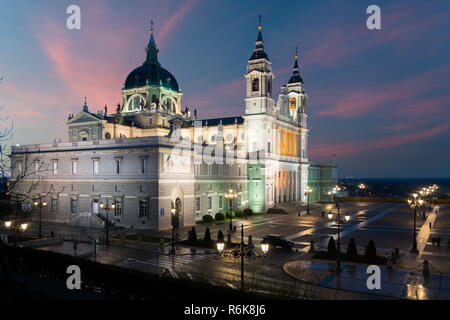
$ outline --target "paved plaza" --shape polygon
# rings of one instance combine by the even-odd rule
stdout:
[[[233,219],[233,226],[244,225],[245,243],[251,234],[256,252],[260,252],[260,241],[268,234],[279,234],[294,242],[294,247],[291,251],[280,248],[271,248],[265,259],[254,261],[246,261],[246,278],[256,277],[258,283],[264,282],[276,286],[298,285],[299,279],[330,289],[343,289],[327,293],[327,297],[355,298],[380,297],[449,299],[450,249],[447,244],[450,238],[450,205],[442,205],[431,210],[426,206],[424,217],[422,208],[418,210],[416,219],[418,254],[410,253],[413,237],[413,213],[406,203],[341,202],[340,211],[342,215],[348,213],[351,217],[348,222],[341,225],[341,246],[344,253],[350,238],[354,238],[360,255],[364,252],[364,247],[370,239],[374,240],[379,255],[389,255],[398,247],[400,254],[400,261],[392,270],[382,269],[383,292],[375,294],[365,289],[365,282],[367,278],[365,271],[367,266],[343,263],[345,270],[340,277],[336,277],[331,262],[312,260],[308,252],[310,248],[310,242],[314,241],[316,250],[325,250],[330,237],[337,239],[337,223],[328,219],[327,213],[331,211],[336,217],[337,209],[333,204],[311,204],[311,215],[306,214],[305,207],[298,208],[294,207],[286,208],[288,214],[265,214],[244,218]],[[174,277],[187,277],[193,279],[200,273],[206,274],[214,284],[219,283],[232,287],[239,287],[239,262],[220,260],[215,250],[198,249],[177,245],[175,256],[169,255],[170,244],[147,243],[143,242],[113,239],[109,248],[103,245],[99,245],[97,257],[93,255],[93,246],[89,243],[80,243],[77,254],[104,263],[108,263],[153,273],[167,273]],[[45,235],[52,233],[62,236],[67,240],[74,239],[82,240],[101,236],[103,229],[77,227],[43,222],[43,230]],[[229,228],[229,220],[224,221],[196,225],[197,238],[203,238],[205,230],[208,226],[214,240],[221,229],[226,238]],[[70,254],[74,254],[72,242],[66,240],[64,244],[39,248],[43,250],[52,250]],[[295,277],[294,272],[287,272],[283,266],[288,265],[292,267],[296,263],[301,264],[302,277]],[[430,261],[430,275],[424,278],[422,274],[422,264],[425,259]],[[142,234],[171,238],[171,230],[152,233],[146,231]],[[176,231],[180,240],[186,239],[189,228]],[[236,232],[230,232],[234,243],[240,241],[239,227]],[[29,234],[37,234],[36,223],[30,225]],[[432,243],[432,238],[440,238],[440,246]],[[359,292],[356,296],[348,296],[350,291]],[[415,289],[409,288],[421,288],[420,293]]]

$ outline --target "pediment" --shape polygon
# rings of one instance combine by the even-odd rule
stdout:
[[[99,118],[87,112],[83,111],[81,111],[81,112],[68,121],[67,124],[74,124],[90,122],[97,122],[101,121]]]

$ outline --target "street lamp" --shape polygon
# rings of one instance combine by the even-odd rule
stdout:
[[[337,274],[341,273],[341,260],[340,255],[341,251],[340,244],[341,222],[340,208],[339,204],[336,204],[337,208],[337,214],[336,219],[338,227],[338,231],[337,250],[337,263],[336,272]],[[347,222],[350,220],[350,216],[347,212],[344,217],[345,222]],[[329,212],[328,217],[331,220],[333,218],[333,214]]]
[[[339,186],[337,184],[333,189],[333,199],[336,205],[336,207],[338,206],[337,201],[337,195],[336,197],[337,192],[339,192],[341,190]]]
[[[233,189],[229,189],[228,192],[224,195],[227,200],[229,200],[229,211],[230,219],[229,228],[230,232],[231,232],[233,228],[232,223],[232,200],[238,196],[236,195],[238,194],[234,193]]]
[[[263,254],[267,254],[267,253],[269,249],[269,243],[266,241],[264,239],[261,243],[261,249],[263,252]]]
[[[423,199],[424,205],[422,206],[423,208],[423,215],[422,217],[424,221],[426,218],[426,213],[425,215],[426,207],[426,201],[427,197],[429,194],[429,189],[426,189],[424,188],[419,192]]]
[[[17,221],[5,221],[5,227],[8,229],[12,229],[14,237],[14,244],[16,247],[17,243],[17,231],[25,232],[28,226],[28,223],[20,223]]]
[[[47,206],[47,203],[41,199],[34,201],[34,206],[39,208],[39,237],[42,237],[42,208]]]
[[[412,249],[409,251],[412,253],[418,253],[417,247],[416,232],[416,209],[421,206],[422,206],[423,202],[423,199],[419,198],[417,193],[413,193],[411,198],[410,196],[407,201],[409,206],[414,209],[414,221],[413,240]]]
[[[360,186],[358,186],[361,191],[361,202],[363,199],[363,191],[366,187],[366,184],[365,186],[362,182],[361,184],[358,185]]]
[[[250,258],[264,258],[269,250],[269,243],[263,240],[261,243],[261,249],[264,254],[259,254],[257,253],[247,246],[245,248],[244,239],[244,227],[242,223],[241,228],[241,243],[238,249],[237,248],[224,252],[224,241],[217,241],[217,249],[219,253],[219,256],[223,257],[227,257],[236,259],[240,258],[241,262],[241,291],[244,292],[244,257],[246,256]]]
[[[176,210],[173,206],[171,209],[171,211],[172,217],[171,215],[172,223],[172,241],[171,250],[170,254],[175,255],[175,225],[174,221],[176,212]]]
[[[313,189],[308,186],[307,185],[305,192],[306,197],[307,195],[307,213],[309,216],[310,212],[309,197],[310,193],[314,192],[313,191]]]
[[[115,205],[114,203],[110,205],[109,204],[109,200],[107,197],[106,201],[107,199],[106,205],[102,202],[101,201],[99,205],[101,209],[106,210],[106,216],[105,227],[106,241],[106,245],[109,249],[109,211],[115,209]]]

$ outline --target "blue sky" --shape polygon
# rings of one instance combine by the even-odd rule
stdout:
[[[2,116],[9,115],[14,122],[14,143],[44,143],[57,138],[68,139],[65,124],[68,114],[80,111],[85,95],[91,110],[96,111],[106,104],[111,108],[121,101],[120,90],[128,73],[144,61],[149,34],[150,20],[154,20],[156,42],[160,49],[159,60],[177,79],[183,94],[182,105],[197,109],[200,118],[240,115],[244,112],[244,73],[257,36],[258,14],[262,15],[263,35],[266,50],[272,62],[275,75],[274,92],[278,96],[279,87],[290,78],[296,44],[299,48],[300,71],[309,95],[308,107],[310,135],[310,160],[327,160],[332,152],[337,155],[340,176],[367,177],[450,177],[450,108],[450,60],[450,3],[446,1],[278,1],[227,1],[190,0],[186,1],[20,1],[3,1],[0,5],[0,73],[5,78],[0,85],[0,105],[4,106]],[[66,25],[66,7],[75,3],[81,7],[81,30],[67,30]],[[366,25],[366,7],[376,3],[381,9],[381,30],[367,30]]]

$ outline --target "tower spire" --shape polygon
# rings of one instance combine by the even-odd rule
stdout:
[[[155,64],[159,65],[159,63],[157,57],[159,50],[156,45],[154,37],[153,18],[150,23],[151,24],[150,33],[150,37],[149,42],[145,50],[146,50],[147,55],[146,56],[146,60],[143,64]]]
[[[258,33],[255,48],[253,53],[249,60],[253,60],[260,59],[264,58],[270,61],[267,55],[264,50],[264,42],[262,36],[262,32],[261,17],[260,13],[258,17],[259,21],[258,28]]]
[[[294,61],[293,72],[291,77],[288,83],[296,83],[300,82],[303,83],[303,79],[300,77],[298,63],[298,48],[299,47],[295,46],[295,52]]]

